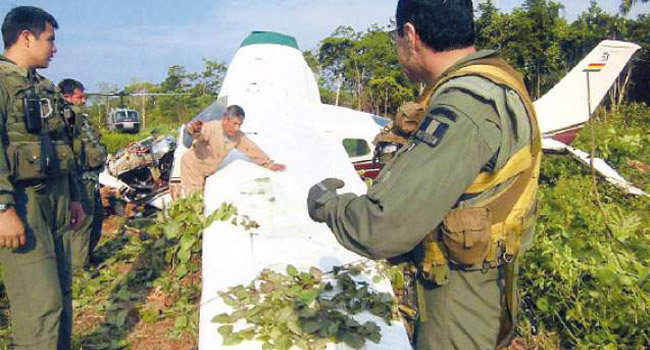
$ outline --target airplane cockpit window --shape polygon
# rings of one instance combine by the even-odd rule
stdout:
[[[381,117],[377,116],[373,116],[373,118],[374,122],[382,128],[386,127],[389,124],[390,120],[389,118]]]
[[[349,157],[351,158],[363,156],[368,154],[371,152],[370,148],[365,140],[361,139],[343,139],[343,145]]]

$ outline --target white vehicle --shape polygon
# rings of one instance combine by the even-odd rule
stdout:
[[[123,108],[112,109],[107,118],[107,124],[111,131],[116,131],[126,133],[138,133],[140,129],[140,120],[139,113],[135,109]]]

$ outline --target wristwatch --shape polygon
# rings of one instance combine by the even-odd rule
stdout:
[[[12,205],[13,204],[10,204],[0,203],[0,213],[3,213],[7,211]]]

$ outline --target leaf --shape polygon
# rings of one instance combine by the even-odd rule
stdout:
[[[179,227],[180,229],[180,223],[175,221],[171,221],[166,223],[166,224],[162,226],[165,236],[168,239],[172,239],[176,238],[179,234],[180,232]]]
[[[309,305],[320,295],[320,291],[318,290],[308,290],[306,291],[300,292],[297,296],[299,299],[307,305]]]
[[[225,337],[226,336],[232,334],[233,332],[234,327],[231,325],[224,325],[217,328],[218,333]]]
[[[380,330],[379,326],[375,323],[371,321],[366,321],[368,322],[364,323],[360,330],[362,334],[366,335],[367,334],[375,333],[380,332]]]
[[[109,322],[119,328],[123,328],[126,322],[126,321],[129,311],[128,309],[121,309],[111,317]]]
[[[275,317],[276,321],[280,323],[284,322],[288,322],[293,318],[294,318],[293,308],[289,306],[283,308],[276,312]]]
[[[606,266],[604,267],[599,269],[594,272],[595,277],[603,283],[603,284],[608,285],[613,285],[616,280],[616,274],[610,267]]]
[[[181,247],[177,255],[178,258],[181,263],[186,263],[190,261],[192,252],[190,251],[191,247]]]
[[[182,315],[178,317],[177,318],[174,323],[174,328],[178,329],[182,329],[186,327],[187,327],[188,322],[188,318],[186,315]]]
[[[381,337],[382,339],[381,333],[378,331],[376,332],[365,335],[367,336],[365,337],[374,343],[379,344],[381,341]]]
[[[223,345],[230,346],[237,345],[241,343],[244,339],[241,334],[237,333],[231,333],[233,334],[222,335],[223,341]]]
[[[255,335],[256,327],[254,326],[241,330],[243,331],[238,332],[239,335],[245,340],[253,340],[253,339]]]
[[[288,275],[293,277],[297,276],[299,272],[298,271],[293,265],[287,265],[286,270],[286,271]]]
[[[321,324],[318,320],[312,319],[308,319],[303,321],[302,322],[302,330],[306,333],[314,333],[321,329]]]
[[[222,323],[220,324],[229,323],[233,323],[233,321],[229,315],[225,313],[223,313],[213,317],[211,321],[213,323]]]
[[[356,333],[349,331],[344,331],[341,337],[341,340],[346,344],[354,349],[361,349],[365,343],[365,339],[360,335]]]
[[[196,232],[185,232],[181,237],[180,242],[179,240],[180,250],[186,250],[191,251],[193,247],[198,241],[197,237],[195,236]]]
[[[293,318],[287,321],[287,326],[289,330],[295,334],[300,336],[304,334],[304,333],[301,326],[300,327],[299,321],[297,317],[293,317]]]
[[[293,344],[293,342],[288,334],[284,334],[277,339],[275,343],[275,347],[279,350],[289,350]]]
[[[181,264],[180,266],[179,264],[176,270],[176,274],[177,278],[182,279],[188,273],[188,269],[187,264]]]
[[[536,305],[539,310],[543,312],[548,312],[549,310],[549,308],[548,299],[544,297],[540,297],[536,302]]]
[[[226,305],[233,307],[234,307],[238,306],[238,302],[233,298],[229,295],[225,293],[221,293],[220,295]]]

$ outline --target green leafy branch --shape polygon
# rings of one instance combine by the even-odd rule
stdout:
[[[286,270],[286,275],[266,269],[247,287],[237,286],[219,294],[225,303],[235,310],[229,314],[225,313],[215,316],[212,321],[222,325],[217,329],[223,338],[223,345],[235,345],[244,341],[255,340],[263,342],[262,349],[288,349],[293,346],[303,349],[324,349],[329,342],[344,343],[355,349],[361,348],[367,340],[378,344],[381,339],[380,327],[375,323],[370,321],[361,324],[350,316],[365,311],[382,318],[390,326],[393,313],[393,297],[387,293],[376,293],[369,290],[367,283],[354,281],[348,272],[337,269],[334,273],[334,283],[323,281],[323,273],[318,269],[312,267],[309,272],[301,272],[289,264]],[[249,327],[235,331],[235,325],[244,321]]]

